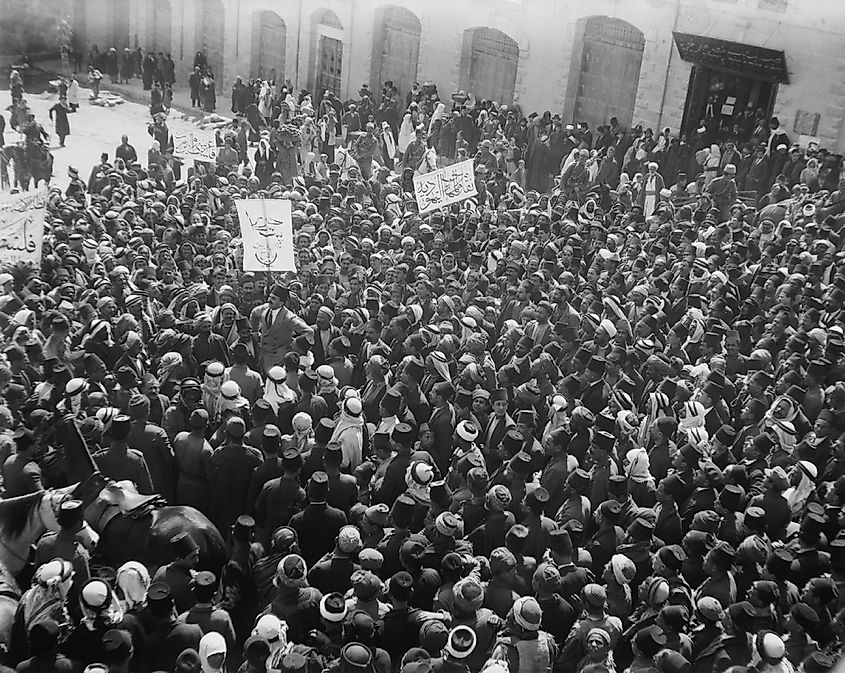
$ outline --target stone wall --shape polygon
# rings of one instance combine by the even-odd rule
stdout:
[[[785,51],[791,81],[778,86],[774,110],[791,137],[796,114],[820,114],[817,135],[823,145],[845,152],[845,129],[841,123],[845,106],[845,52],[840,47],[845,30],[845,9],[840,0],[814,0],[812,10],[807,12],[807,0],[788,0],[785,6],[765,0],[597,0],[587,3],[571,0],[374,0],[223,0],[225,11],[224,73],[217,73],[218,89],[224,97],[236,75],[248,77],[254,65],[255,13],[264,10],[276,12],[286,24],[285,75],[298,88],[313,88],[319,30],[313,20],[323,9],[333,10],[342,25],[343,60],[341,97],[354,97],[362,84],[372,81],[376,11],[389,3],[404,7],[419,17],[421,29],[417,79],[434,81],[444,99],[458,89],[464,31],[477,27],[490,27],[506,33],[520,45],[514,100],[527,112],[549,110],[571,121],[580,65],[575,24],[589,16],[606,16],[625,20],[644,34],[645,42],[633,123],[676,130],[681,124],[691,68],[680,57],[671,34],[673,30],[710,36]],[[93,0],[85,3],[84,30],[86,44],[109,45],[116,27],[115,7],[129,8],[131,40],[144,48],[153,25],[151,4],[167,0]],[[201,48],[202,5],[212,0],[170,0],[172,20],[171,44],[180,84],[186,82],[196,49]]]

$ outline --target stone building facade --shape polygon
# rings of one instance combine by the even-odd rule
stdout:
[[[71,20],[82,44],[172,52],[180,82],[186,81],[196,51],[203,50],[215,72],[219,95],[224,96],[236,75],[282,78],[313,92],[334,89],[343,99],[357,96],[362,83],[379,92],[384,81],[392,81],[404,96],[411,81],[434,82],[443,98],[460,89],[505,104],[518,104],[525,112],[549,110],[569,121],[588,121],[594,126],[616,116],[620,123],[690,131],[706,116],[716,116],[728,124],[748,106],[777,116],[791,138],[816,139],[821,145],[845,154],[845,50],[840,49],[845,31],[845,4],[840,0],[623,0],[419,0],[72,0]]]

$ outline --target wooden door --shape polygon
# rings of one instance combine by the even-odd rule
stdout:
[[[154,0],[152,5],[153,17],[153,31],[150,42],[151,42],[153,51],[157,54],[160,52],[166,54],[171,52],[171,6],[169,0]]]
[[[703,113],[709,91],[710,81],[710,72],[709,68],[693,65],[690,74],[690,81],[686,101],[684,118],[682,124],[682,130],[689,134],[694,133],[703,120]]]
[[[515,41],[500,31],[487,28],[475,29],[473,34],[469,66],[469,88],[479,100],[486,99],[509,105],[513,100],[518,65],[519,49]]]
[[[316,89],[318,97],[322,98],[323,93],[327,90],[333,92],[336,96],[340,96],[342,69],[342,41],[322,35],[319,39],[318,54],[318,65]]]
[[[224,76],[223,67],[225,14],[222,2],[218,0],[205,0],[202,21],[203,30],[202,35],[203,52],[210,68],[213,72],[217,90],[221,91],[225,88],[223,80]]]
[[[606,17],[593,17],[587,20],[585,30],[576,100],[574,110],[574,122],[586,121],[593,127],[607,123],[611,117],[616,117],[622,126],[630,126],[635,106],[644,46],[644,36],[639,30],[623,21]]]
[[[286,38],[286,25],[280,16],[274,12],[265,11],[261,13],[258,31],[258,54],[257,75],[262,78],[278,81],[284,81]]]
[[[380,94],[384,82],[392,81],[400,96],[404,96],[410,89],[411,83],[416,80],[420,42],[421,24],[414,14],[402,8],[392,6],[385,8],[382,23],[382,37],[380,57],[380,65],[376,81],[372,83],[376,94]]]

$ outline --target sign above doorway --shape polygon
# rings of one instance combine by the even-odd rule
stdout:
[[[788,83],[789,79],[784,51],[691,34],[673,32],[674,38],[680,55],[683,60],[707,67],[739,74],[746,77],[780,83]]]

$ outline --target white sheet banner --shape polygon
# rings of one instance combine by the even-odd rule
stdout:
[[[193,131],[189,131],[185,133],[174,134],[174,155],[176,156],[214,162],[217,156],[217,149],[215,137],[213,133],[197,133]]]
[[[470,159],[423,175],[413,177],[415,193],[420,214],[425,213],[477,195],[477,191],[474,180],[474,171],[473,160]]]
[[[29,263],[35,267],[40,267],[44,232],[43,227],[48,193],[46,187],[34,191],[0,197],[0,264],[16,264],[20,262]]]
[[[292,227],[291,204],[290,200],[266,199],[245,199],[236,201],[244,251],[243,262],[243,271],[295,271],[294,241]]]

